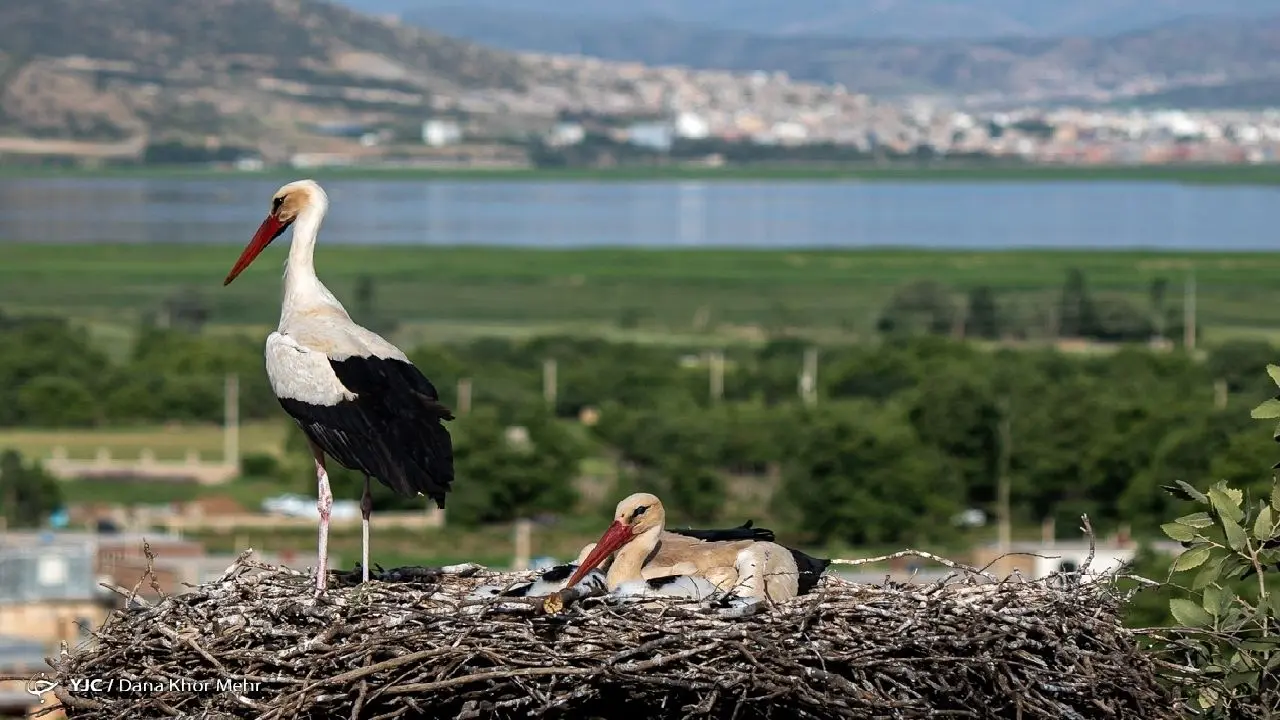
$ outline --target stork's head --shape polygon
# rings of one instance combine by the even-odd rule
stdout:
[[[224,281],[224,286],[229,284],[275,239],[281,235],[305,212],[309,210],[323,212],[327,207],[327,195],[317,182],[308,179],[291,182],[283,186],[273,195],[268,215],[259,228]]]
[[[614,520],[570,579],[566,587],[573,587],[584,576],[611,555],[639,535],[652,531],[660,531],[665,522],[665,512],[661,502],[656,496],[648,493],[636,493],[622,500],[616,507]]]

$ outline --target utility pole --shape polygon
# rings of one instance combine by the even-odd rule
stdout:
[[[514,522],[514,552],[512,570],[517,571],[527,570],[531,563],[531,545],[532,521],[526,518],[520,518]]]
[[[951,337],[957,340],[963,340],[966,336],[966,331],[969,312],[968,304],[962,303],[956,307],[956,311],[952,318]]]
[[[1009,472],[1011,463],[1012,437],[1009,400],[1007,396],[999,401],[999,413],[1000,417],[998,431],[999,454],[997,464],[997,503],[998,525],[998,552],[1003,555],[1010,551],[1011,543],[1010,477]]]
[[[556,406],[557,396],[557,361],[553,358],[546,358],[543,364],[543,393],[545,402],[550,409],[554,410]]]
[[[4,469],[3,464],[0,464],[0,486],[4,487],[5,494],[4,511],[0,518],[0,531],[7,530],[11,523],[11,518],[16,516],[14,505],[16,504],[15,499],[16,492],[11,483],[7,484],[4,481]]]
[[[230,373],[225,376],[224,387],[224,463],[239,467],[240,463],[239,434],[239,389],[238,374]]]
[[[818,365],[818,353],[817,348],[811,347],[805,350],[803,366],[799,384],[800,395],[805,404],[812,406],[816,404],[817,398],[816,388]]]
[[[457,406],[459,416],[468,414],[471,408],[472,402],[472,382],[470,378],[460,378],[457,383]]]
[[[708,363],[709,367],[709,386],[710,398],[713,403],[721,401],[724,393],[724,356],[722,351],[718,350],[714,350],[709,353]]]
[[[1184,297],[1184,346],[1188,352],[1194,351],[1196,343],[1196,283],[1194,270],[1187,275]]]

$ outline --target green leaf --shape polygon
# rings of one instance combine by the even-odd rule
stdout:
[[[1231,518],[1237,524],[1243,520],[1244,513],[1239,506],[1242,496],[1240,491],[1228,488],[1221,481],[1209,490],[1208,497],[1214,508],[1222,518]]]
[[[1255,419],[1275,419],[1280,418],[1280,399],[1273,398],[1265,401],[1251,410],[1251,417]]]
[[[1212,586],[1205,589],[1202,604],[1204,610],[1217,618],[1222,618],[1227,615],[1235,599],[1234,593],[1227,589]]]
[[[1275,511],[1280,512],[1280,481],[1273,484],[1271,496],[1271,506]]]
[[[1213,623],[1213,617],[1206,612],[1193,601],[1181,598],[1177,598],[1170,601],[1170,610],[1175,620],[1183,626],[1191,628],[1198,627],[1210,627]]]
[[[1260,541],[1264,541],[1271,538],[1273,523],[1271,508],[1264,504],[1261,508],[1255,520],[1253,527],[1253,532],[1254,538]]]
[[[1208,503],[1208,497],[1183,480],[1177,480],[1174,485],[1162,485],[1161,488],[1172,495],[1183,500],[1204,503]]]
[[[1280,592],[1273,590],[1267,593],[1267,604],[1270,610],[1271,617],[1276,620],[1280,620]]]
[[[1201,511],[1178,518],[1175,522],[1180,524],[1199,529],[1209,527],[1213,525],[1213,518],[1206,512]]]
[[[1205,688],[1200,691],[1197,699],[1197,703],[1203,710],[1207,710],[1211,708],[1217,703],[1218,697],[1217,691],[1212,688]]]
[[[1280,647],[1280,638],[1264,638],[1262,639],[1237,641],[1237,646],[1243,650],[1261,652],[1270,652],[1274,651]]]
[[[1276,385],[1280,387],[1280,365],[1268,364],[1266,369],[1268,374]]]
[[[1215,617],[1222,615],[1219,609],[1223,591],[1217,587],[1209,587],[1204,590],[1202,601],[1202,606],[1204,610]]]
[[[1228,556],[1224,563],[1224,569],[1221,578],[1225,580],[1233,579],[1242,577],[1251,567],[1251,563],[1238,554]]]
[[[1242,552],[1246,550],[1248,545],[1246,533],[1244,529],[1236,520],[1224,516],[1222,519],[1222,524],[1226,537],[1227,542],[1230,548],[1238,552]]]
[[[1259,679],[1259,673],[1256,671],[1246,671],[1244,672],[1236,672],[1228,674],[1224,680],[1225,686],[1230,689],[1243,685],[1247,685],[1252,688],[1256,689]]]
[[[1180,554],[1174,562],[1172,567],[1175,572],[1180,572],[1190,570],[1200,566],[1209,558],[1212,551],[1210,546],[1202,545],[1187,550]]]
[[[1193,581],[1191,587],[1192,591],[1199,591],[1211,585],[1219,579],[1225,557],[1218,557],[1207,562],[1199,571]]]
[[[1193,527],[1175,522],[1163,524],[1161,528],[1167,536],[1176,541],[1183,542],[1188,542],[1194,540],[1198,535]]]

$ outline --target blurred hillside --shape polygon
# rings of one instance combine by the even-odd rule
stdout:
[[[1276,12],[1275,0],[1076,0],[1066,3],[1020,0],[876,0],[872,2],[851,2],[847,0],[706,0],[697,4],[675,0],[566,0],[553,5],[537,0],[473,0],[466,6],[504,13],[551,10],[567,18],[626,20],[656,18],[770,35],[800,35],[823,34],[842,37],[932,39],[1012,37],[1049,37],[1067,35],[1099,36],[1132,31],[1189,18],[1202,17],[1247,17]],[[436,9],[447,4],[462,5],[454,0],[343,0],[348,5],[366,12],[399,13]]]
[[[519,90],[528,73],[515,57],[392,22],[359,15],[343,7],[316,0],[43,0],[0,4],[0,135],[119,142],[148,136],[186,140],[212,138],[225,144],[291,143],[305,124],[329,118],[336,107],[354,121],[399,118],[418,122],[432,103],[477,89]]]
[[[406,10],[405,20],[495,47],[545,53],[575,53],[612,60],[719,69],[783,71],[798,79],[843,84],[856,91],[882,95],[933,93],[1022,100],[1077,99],[1107,100],[1166,92],[1180,88],[1230,88],[1245,83],[1244,95],[1256,91],[1256,80],[1280,78],[1280,14],[1257,18],[1195,18],[1111,36],[1007,37],[980,40],[859,38],[839,34],[838,25],[809,24],[804,34],[767,34],[651,17],[624,19],[567,13],[561,9],[498,9],[483,3]],[[1208,98],[1218,105],[1232,105],[1234,92]],[[962,30],[941,19],[935,26],[960,34]],[[924,17],[946,15],[937,9]]]

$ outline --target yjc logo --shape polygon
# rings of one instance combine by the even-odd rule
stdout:
[[[43,695],[56,687],[59,683],[42,678],[33,678],[28,680],[25,688],[26,692],[38,698],[42,705],[44,702]]]

